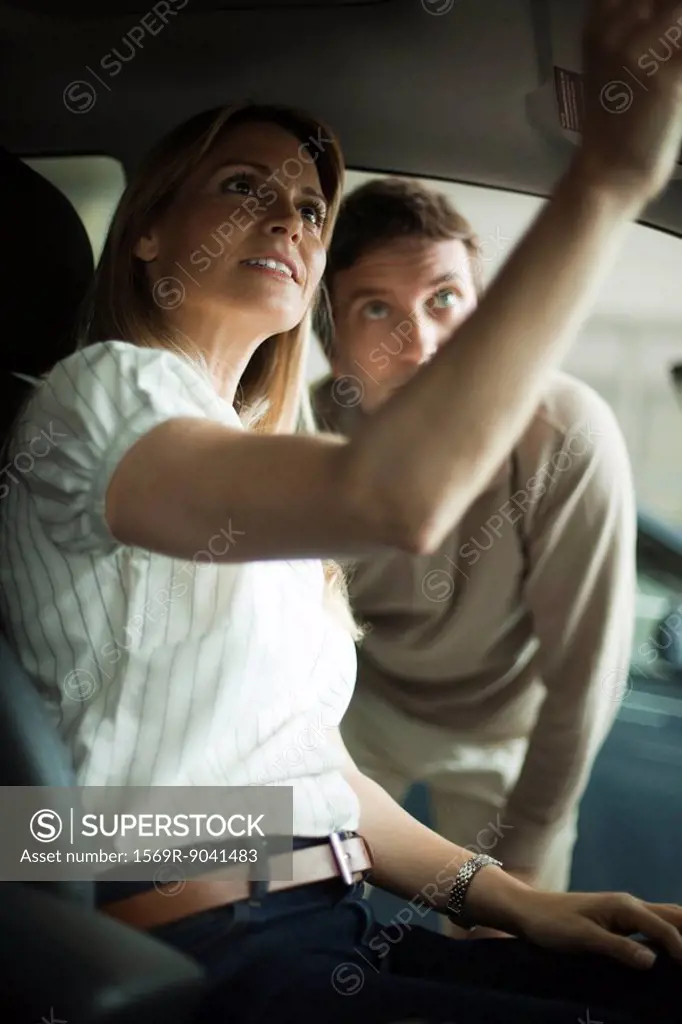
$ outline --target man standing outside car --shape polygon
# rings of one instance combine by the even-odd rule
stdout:
[[[367,632],[360,646],[356,692],[341,729],[355,762],[399,800],[413,781],[428,782],[437,831],[458,844],[494,853],[511,872],[539,887],[559,891],[568,888],[579,803],[596,756],[612,724],[628,673],[634,620],[636,515],[629,461],[620,430],[607,404],[588,386],[566,374],[556,372],[526,433],[437,552],[419,557],[390,550],[349,566],[349,589],[354,611]],[[407,180],[379,179],[363,185],[344,199],[330,249],[326,278],[330,310],[317,316],[317,328],[333,373],[312,390],[317,426],[347,436],[446,343],[457,345],[456,329],[475,308],[482,286],[481,246],[472,229],[445,196]]]

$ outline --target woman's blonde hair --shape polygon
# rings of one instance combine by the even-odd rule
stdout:
[[[249,103],[208,110],[189,119],[170,132],[154,147],[129,182],[113,218],[79,326],[79,347],[110,339],[124,340],[143,346],[165,345],[187,355],[155,298],[144,262],[134,254],[138,241],[170,206],[182,184],[228,129],[242,123],[262,122],[279,126],[301,141],[299,154],[306,153],[305,163],[315,162],[328,211],[322,229],[322,239],[328,249],[344,186],[344,163],[339,143],[324,123],[305,113],[289,107]],[[306,399],[306,360],[310,338],[312,307],[297,327],[266,339],[254,353],[238,385],[235,407],[245,425],[260,433],[292,432],[301,426]],[[326,596],[356,638],[360,633],[350,614],[344,573],[335,562],[325,561]]]

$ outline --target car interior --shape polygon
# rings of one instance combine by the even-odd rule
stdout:
[[[75,201],[37,168],[79,158],[115,161],[124,180],[151,144],[177,123],[204,109],[243,99],[286,103],[310,109],[338,132],[350,171],[361,176],[396,174],[498,194],[546,199],[576,148],[580,117],[579,40],[585,5],[577,0],[132,0],[1,0],[0,13],[2,48],[0,106],[0,224],[6,257],[0,283],[5,331],[0,357],[3,439],[31,382],[69,352],[77,309],[89,286],[98,253]],[[571,888],[629,890],[646,899],[682,903],[678,850],[682,839],[682,631],[682,453],[673,435],[682,407],[675,397],[682,369],[660,362],[660,386],[672,405],[656,455],[669,481],[665,509],[642,494],[639,519],[637,627],[631,670],[614,728],[599,756],[582,804]],[[91,883],[1,880],[0,1004],[6,1021],[94,1024],[189,1023],[205,984],[200,967],[174,950],[95,911]],[[0,781],[4,787],[74,785],[70,760],[43,707],[40,696],[0,633]],[[678,246],[682,235],[682,172],[647,210],[640,223]],[[682,362],[682,301],[668,317],[676,365]],[[429,822],[428,792],[416,785],[406,804],[415,815]],[[398,901],[376,892],[376,912],[390,920]],[[646,280],[651,307],[657,303],[656,281]],[[602,379],[609,380],[617,368],[606,361]]]

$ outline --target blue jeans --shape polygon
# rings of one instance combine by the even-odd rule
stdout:
[[[347,888],[341,880],[265,895],[258,906],[244,902],[208,911],[156,929],[153,934],[203,963],[209,980],[209,990],[196,1024],[370,1024],[445,1022],[452,1024],[667,1024],[682,1021],[682,967],[662,952],[652,970],[640,971],[598,955],[556,953],[519,939],[453,940],[420,927],[415,916],[383,926],[376,922],[360,885]]]

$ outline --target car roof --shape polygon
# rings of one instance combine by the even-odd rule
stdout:
[[[289,103],[307,108],[332,125],[340,137],[349,168],[466,182],[546,196],[566,166],[578,138],[562,129],[554,95],[556,68],[571,64],[578,54],[583,5],[575,0],[298,0],[168,0],[164,3],[133,0],[13,0],[0,10],[0,24],[5,40],[0,107],[0,142],[21,155],[104,153],[116,157],[129,169],[157,137],[186,117],[204,108],[246,99]],[[682,185],[676,180],[641,220],[676,234],[682,233]],[[65,101],[65,90],[75,82],[89,82],[96,96],[92,109],[75,113]]]

